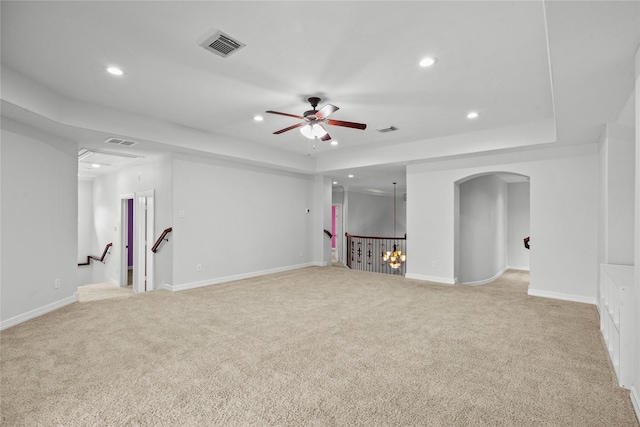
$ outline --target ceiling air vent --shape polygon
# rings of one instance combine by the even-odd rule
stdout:
[[[381,133],[385,133],[394,131],[398,130],[398,128],[394,126],[390,126],[385,128],[380,128],[376,129],[377,131]]]
[[[220,31],[218,31],[208,38],[202,43],[200,45],[207,50],[225,58],[245,46],[246,45],[232,38],[226,34]]]
[[[103,142],[116,145],[127,146],[132,146],[136,144],[137,144],[137,142],[116,138],[109,138]]]

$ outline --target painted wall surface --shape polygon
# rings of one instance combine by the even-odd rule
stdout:
[[[83,180],[78,180],[77,186],[78,188],[78,255],[77,259],[78,263],[87,263],[87,256],[94,255],[100,255],[92,251],[92,245],[94,233],[93,218],[93,181]],[[77,286],[92,284],[92,268],[90,264],[85,266],[77,266]]]
[[[188,157],[176,157],[173,162],[174,180],[173,234],[174,248],[174,286],[178,289],[216,283],[228,278],[295,267],[321,261],[313,257],[318,248],[323,248],[324,234],[322,228],[326,216],[326,226],[330,227],[331,187],[320,181],[317,193],[315,177],[220,161]],[[326,215],[321,212],[325,197],[328,203]],[[201,265],[201,271],[197,271],[197,265]]]
[[[1,258],[1,319],[3,328],[59,307],[76,301],[77,278],[78,228],[77,145],[2,117],[2,129],[0,137],[1,185],[2,198],[0,227],[2,234],[0,254]],[[25,170],[24,159],[29,159],[29,171]],[[55,279],[59,279],[59,288],[54,287]]]
[[[454,183],[468,176],[493,172],[509,172],[531,177],[531,238],[533,243],[530,252],[530,294],[586,302],[595,303],[597,280],[597,144],[586,144],[580,146],[554,147],[526,153],[514,153],[440,162],[407,165],[408,200],[407,209],[408,252],[411,256],[412,263],[407,263],[407,277],[451,283],[454,279],[455,240]],[[432,261],[437,261],[435,268]]]
[[[113,243],[110,253],[105,259],[105,263],[92,262],[92,283],[108,282],[120,285],[121,251],[126,250],[126,240],[121,239],[122,222],[121,211],[121,196],[154,189],[155,216],[154,231],[150,246],[154,243],[164,229],[172,226],[172,165],[171,156],[164,155],[147,162],[119,170],[94,180],[94,191],[93,204],[95,234],[92,244],[92,252],[100,255],[108,243]],[[172,270],[173,244],[169,234],[169,242],[165,242],[154,256],[154,288],[156,289],[163,283],[170,283],[173,274]]]
[[[530,186],[529,182],[524,182],[520,183],[508,183],[508,240],[507,263],[507,268],[512,269],[525,270],[529,270],[529,250],[524,247],[524,238],[530,235]]]
[[[459,242],[460,248],[459,269],[457,273],[459,283],[469,283],[486,282],[503,272],[506,267],[507,255],[507,204],[508,192],[506,183],[494,175],[485,175],[466,181],[459,185],[460,189],[460,223]]]
[[[635,153],[634,128],[623,125],[608,124],[603,139],[600,144],[599,160],[599,258],[601,263],[628,265],[633,265],[634,243],[633,234],[628,231],[634,227]]]
[[[396,200],[396,236],[393,236],[394,232],[394,225],[393,221],[394,209],[394,201],[393,196],[368,194],[354,191],[347,191],[346,196],[348,199],[348,217],[345,231],[353,235],[391,237],[402,237],[406,232],[406,203],[401,195],[397,195]]]

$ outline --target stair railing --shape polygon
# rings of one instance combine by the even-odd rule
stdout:
[[[393,251],[395,245],[396,249],[406,253],[406,235],[401,237],[358,236],[345,233],[347,240],[347,267],[356,270],[366,271],[397,275],[404,275],[406,270],[405,263],[398,269],[391,268],[387,263],[382,260],[383,253],[389,250]]]
[[[87,256],[87,260],[86,263],[78,263],[78,266],[82,266],[89,265],[91,260],[95,260],[100,262],[105,263],[104,259],[109,252],[110,254],[110,248],[112,247],[112,243],[108,243],[105,248],[103,252],[101,257],[91,256]]]

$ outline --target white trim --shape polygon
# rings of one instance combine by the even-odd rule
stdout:
[[[640,422],[640,396],[636,390],[635,386],[632,386],[630,390],[630,399],[635,412],[639,422]]]
[[[120,287],[120,282],[116,279],[110,278],[109,280],[109,284],[110,283],[116,286]]]
[[[574,302],[584,303],[596,305],[596,297],[587,297],[576,295],[566,294],[547,291],[538,290],[529,288],[528,293],[529,296],[541,297]]]
[[[172,286],[171,284],[163,283],[159,285],[153,290],[162,290],[173,291]]]
[[[507,268],[504,269],[500,271],[492,277],[491,278],[479,281],[461,283],[465,285],[472,286],[481,285],[489,283],[495,280],[499,277],[505,272],[507,271]]]
[[[63,299],[13,317],[0,322],[0,330],[3,330],[29,320],[35,318],[73,303],[79,301],[79,293],[75,291],[72,296]]]
[[[294,270],[314,266],[326,266],[326,263],[311,262],[313,263],[308,263],[272,269],[240,274],[236,275],[210,279],[176,285],[172,285],[166,284],[162,285],[162,289],[173,291],[180,291],[229,282],[266,275],[276,273]]]
[[[442,284],[454,285],[456,280],[457,279],[452,279],[448,278],[432,276],[421,275],[409,273],[405,273],[405,278],[425,281],[434,282]]]

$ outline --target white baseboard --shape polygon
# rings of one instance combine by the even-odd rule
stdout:
[[[526,271],[530,271],[530,267],[528,266],[507,266],[506,270],[513,270]]]
[[[447,284],[452,285],[456,283],[456,279],[447,278],[443,277],[431,276],[422,275],[409,273],[405,273],[405,278],[425,281],[434,282],[442,284]]]
[[[154,290],[163,290],[172,291],[172,286],[171,284],[163,283],[154,288]]]
[[[630,398],[637,418],[640,424],[640,395],[637,391],[634,385],[631,388]]]
[[[252,272],[236,275],[217,278],[213,278],[200,281],[187,283],[176,285],[170,285],[166,284],[161,288],[172,291],[180,291],[229,282],[266,275],[271,274],[293,270],[314,266],[327,266],[326,263],[311,262],[311,263],[300,264],[296,265]]]
[[[479,281],[472,282],[468,282],[462,283],[465,285],[469,285],[473,286],[478,285],[482,285],[491,282],[495,280],[503,274],[507,269],[506,267],[505,269],[504,269],[500,271],[492,277],[491,278]]]
[[[532,296],[548,298],[569,301],[596,305],[596,298],[587,297],[569,294],[559,293],[547,291],[538,290],[529,288],[528,295]]]
[[[5,329],[55,310],[78,301],[79,299],[79,295],[77,291],[71,296],[63,299],[13,317],[0,322],[0,331]]]
[[[116,279],[111,278],[109,279],[109,283],[110,283],[114,285],[119,287],[120,285],[120,281]]]

